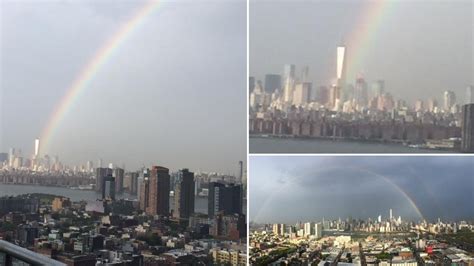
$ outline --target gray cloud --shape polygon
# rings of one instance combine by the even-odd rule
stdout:
[[[246,1],[206,2],[163,2],[159,8],[143,21],[114,52],[87,87],[75,101],[66,117],[57,129],[54,140],[48,153],[60,155],[60,159],[72,164],[103,158],[105,162],[124,163],[131,169],[142,165],[159,164],[173,168],[189,167],[194,170],[214,170],[237,174],[237,161],[245,159],[246,119]],[[129,17],[145,3],[128,1],[46,2],[23,1],[19,2],[2,2],[1,45],[1,89],[2,101],[0,151],[6,151],[10,147],[22,148],[25,154],[31,153],[34,140],[46,125],[51,114],[73,80],[105,41],[124,24]]]
[[[290,222],[325,218],[350,217],[360,218],[375,217],[380,214],[386,214],[390,208],[403,217],[413,219],[420,218],[410,200],[418,207],[425,218],[432,219],[439,217],[446,219],[473,219],[474,213],[471,203],[474,199],[474,179],[472,174],[474,170],[474,157],[444,156],[422,156],[418,157],[406,156],[356,156],[333,157],[323,156],[280,156],[276,157],[250,157],[250,219],[259,222]],[[279,179],[284,178],[286,182],[280,183]]]

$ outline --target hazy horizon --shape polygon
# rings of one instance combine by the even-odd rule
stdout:
[[[417,98],[426,101],[430,96],[442,100],[443,91],[452,90],[456,93],[457,101],[462,103],[466,96],[466,88],[474,83],[472,75],[474,58],[473,48],[473,2],[468,0],[446,1],[384,1],[382,11],[374,14],[370,9],[373,4],[382,2],[369,0],[351,1],[346,0],[336,1],[319,0],[315,1],[262,1],[250,0],[249,33],[250,75],[263,82],[265,74],[282,74],[284,64],[295,64],[297,77],[304,66],[309,66],[309,78],[313,83],[313,88],[323,85],[329,85],[336,75],[336,47],[341,44],[346,45],[348,61],[355,60],[356,69],[348,73],[347,82],[355,84],[355,76],[361,74],[370,83],[380,79],[385,80],[386,88],[397,99],[402,98],[413,104]],[[365,44],[357,48],[359,38],[364,40]],[[370,29],[368,34],[364,33],[366,27]]]
[[[249,158],[249,178],[250,221],[260,223],[294,223],[300,221],[317,221],[323,219],[351,218],[373,219],[380,215],[386,219],[391,208],[395,217],[401,216],[405,220],[434,220],[438,218],[445,220],[474,219],[474,211],[471,204],[474,200],[474,180],[472,176],[474,169],[474,156],[381,156],[360,156],[356,157],[340,156],[255,156]]]
[[[246,1],[207,2],[172,2],[164,1],[133,30],[100,68],[96,76],[73,102],[66,117],[57,128],[49,150],[41,150],[41,155],[58,155],[60,160],[70,165],[82,164],[91,159],[96,167],[98,158],[132,170],[155,164],[175,169],[188,168],[194,171],[213,171],[232,174],[238,174],[238,160],[246,161],[246,85]],[[106,1],[63,2],[5,1],[1,3],[1,16],[0,152],[7,152],[10,147],[22,149],[24,157],[31,157],[34,139],[40,136],[73,81],[101,47],[142,7],[150,1]]]

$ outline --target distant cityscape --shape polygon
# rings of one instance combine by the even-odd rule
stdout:
[[[75,201],[66,196],[40,193],[25,193],[17,196],[7,195],[0,197],[0,238],[23,248],[18,253],[24,255],[8,257],[6,261],[29,263],[28,252],[32,251],[68,265],[163,265],[176,264],[197,265],[220,264],[245,265],[247,260],[246,194],[246,175],[242,160],[238,164],[239,176],[214,173],[194,173],[185,168],[175,172],[161,166],[153,166],[130,172],[110,164],[104,167],[101,159],[95,168],[91,160],[83,165],[70,167],[61,163],[57,157],[40,156],[40,139],[35,139],[34,144],[34,154],[28,158],[23,156],[20,150],[11,148],[9,153],[0,153],[0,185],[42,186],[55,187],[85,192],[90,191],[97,197]]]
[[[263,82],[253,77],[249,77],[249,129],[251,136],[266,137],[285,137],[314,138],[334,140],[338,139],[375,142],[398,143],[415,148],[433,149],[468,152],[474,152],[474,85],[466,85],[466,95],[456,95],[452,90],[446,90],[441,97],[441,101],[434,95],[427,95],[427,99],[418,99],[412,106],[403,99],[397,99],[388,89],[384,80],[368,81],[363,76],[359,76],[353,85],[346,80],[346,46],[339,46],[336,50],[337,68],[335,72],[336,80],[330,85],[315,86],[309,78],[309,66],[303,67],[299,76],[296,75],[296,66],[291,64],[285,65],[282,74],[266,74]]]
[[[442,221],[439,217],[437,222],[415,221],[404,220],[401,216],[395,217],[391,208],[388,215],[370,218],[366,220],[349,218],[333,220],[324,220],[317,222],[299,222],[294,225],[286,224],[262,224],[250,223],[250,264],[255,265],[415,265],[471,265],[474,261],[472,254],[474,250],[474,224],[470,221]]]

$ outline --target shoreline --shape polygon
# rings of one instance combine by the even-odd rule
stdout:
[[[286,139],[290,140],[311,141],[313,140],[318,141],[322,141],[340,143],[348,142],[346,143],[369,144],[378,144],[389,145],[395,147],[403,147],[415,151],[436,152],[459,153],[461,152],[454,149],[432,148],[420,146],[425,144],[412,144],[399,140],[388,140],[366,139],[353,138],[339,137],[309,137],[305,136],[285,135],[259,134],[249,133],[249,139]],[[345,153],[352,153],[350,150]]]

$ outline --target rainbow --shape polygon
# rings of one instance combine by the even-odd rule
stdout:
[[[142,7],[109,38],[96,52],[75,78],[68,88],[66,93],[54,110],[41,134],[41,139],[45,150],[49,150],[49,146],[56,130],[67,115],[71,109],[74,103],[97,75],[102,67],[107,63],[118,50],[119,47],[144,20],[148,16],[160,5],[158,0],[150,0]]]
[[[413,209],[421,220],[422,221],[426,220],[423,214],[412,197],[398,185],[394,182],[388,177],[366,169],[354,167],[346,167],[343,169],[350,169],[355,171],[364,172],[374,177],[379,178],[383,180],[389,185],[402,195],[404,199],[408,202]],[[282,186],[277,190],[272,191],[269,196],[265,200],[262,206],[257,212],[254,217],[250,217],[252,221],[258,221],[260,217],[261,211],[270,208],[269,203],[273,201],[274,197],[282,194],[283,193],[288,193],[288,185],[297,177],[291,177],[293,178],[287,179],[288,183],[284,186]],[[326,167],[318,172],[324,171],[328,171],[342,169],[339,167]]]
[[[357,168],[353,168],[383,179],[384,180],[388,183],[400,193],[404,196],[404,197],[410,204],[417,213],[422,220],[425,220],[424,216],[421,211],[419,207],[416,204],[413,198],[404,190],[398,185],[392,181],[389,177],[373,172],[366,169]]]
[[[387,18],[389,14],[389,11],[393,12],[395,3],[397,1],[383,0],[372,0],[367,4],[369,5],[365,12],[362,12],[357,20],[357,25],[352,31],[346,41],[348,53],[348,58],[346,68],[346,78],[356,78],[357,71],[361,71],[363,67],[362,63],[370,51],[370,48],[374,46],[376,34],[377,32],[383,24],[383,20]]]

